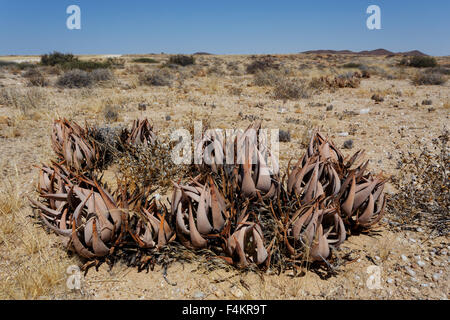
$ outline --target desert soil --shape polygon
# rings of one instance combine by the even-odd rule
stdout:
[[[368,79],[362,79],[359,88],[325,89],[311,93],[310,97],[291,100],[274,99],[271,86],[260,87],[253,84],[253,76],[245,73],[245,67],[252,59],[248,56],[199,56],[195,65],[172,70],[176,78],[171,86],[148,86],[138,83],[139,75],[158,66],[132,63],[131,57],[125,56],[125,67],[114,71],[117,80],[81,89],[62,89],[53,84],[57,76],[49,72],[50,85],[46,87],[29,87],[20,70],[0,69],[0,90],[17,90],[28,93],[29,100],[15,105],[0,104],[0,189],[6,213],[0,215],[0,298],[9,299],[291,299],[447,299],[449,294],[449,261],[450,243],[448,237],[434,235],[416,224],[406,228],[391,222],[389,211],[375,234],[352,236],[340,247],[341,252],[349,254],[352,259],[338,266],[336,274],[327,278],[312,269],[295,276],[289,271],[282,274],[246,272],[229,269],[207,270],[203,259],[188,263],[175,262],[168,267],[166,281],[160,266],[147,273],[118,263],[111,269],[104,263],[97,272],[94,267],[83,277],[81,291],[66,288],[67,266],[81,264],[79,259],[68,255],[56,236],[47,233],[29,217],[33,213],[26,196],[36,197],[35,188],[38,170],[34,166],[54,160],[49,137],[53,120],[61,116],[80,123],[105,125],[105,107],[117,105],[118,117],[110,125],[129,125],[133,119],[147,117],[161,136],[176,128],[187,127],[190,120],[208,120],[213,128],[246,128],[253,119],[262,119],[264,128],[290,131],[291,141],[280,143],[280,159],[282,170],[286,170],[289,159],[298,159],[302,154],[305,142],[314,128],[319,128],[340,147],[349,139],[353,140],[353,150],[342,149],[346,156],[364,148],[373,173],[383,172],[386,176],[398,174],[397,163],[401,151],[405,152],[412,148],[412,140],[417,138],[429,145],[449,122],[450,85],[414,86],[409,76],[417,70],[400,71],[386,57],[363,57],[303,54],[275,56],[289,72],[288,77],[308,80],[319,75],[348,72],[338,66],[354,60],[380,69]],[[368,288],[370,266],[381,267],[380,288]],[[384,97],[384,101],[378,103],[370,98],[376,93]],[[389,182],[385,190],[389,195],[397,191]],[[155,54],[154,59],[164,62],[168,56]],[[450,58],[438,58],[441,64],[450,64]],[[137,109],[139,102],[147,105],[145,112]],[[423,100],[432,100],[431,105],[422,105]],[[369,109],[368,113],[360,114],[360,109]]]

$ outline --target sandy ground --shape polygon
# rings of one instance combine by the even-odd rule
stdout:
[[[58,117],[66,117],[79,123],[104,124],[106,105],[118,106],[118,118],[113,125],[126,124],[139,117],[149,117],[160,135],[168,134],[174,128],[187,127],[190,119],[198,120],[207,119],[213,128],[246,128],[252,119],[262,119],[264,127],[290,131],[292,141],[280,143],[280,160],[284,171],[290,159],[298,159],[302,154],[305,142],[314,127],[318,127],[341,147],[346,140],[353,139],[353,150],[342,150],[347,155],[365,148],[372,172],[396,175],[399,152],[411,149],[413,139],[419,138],[423,144],[430,144],[449,122],[450,84],[427,86],[414,86],[409,79],[416,70],[400,71],[393,66],[394,61],[381,57],[293,55],[277,57],[292,78],[310,79],[323,74],[345,73],[349,70],[338,67],[343,63],[356,60],[383,70],[374,73],[370,79],[362,79],[359,88],[326,89],[312,93],[308,99],[275,100],[270,86],[260,87],[253,84],[253,75],[245,74],[245,67],[252,59],[248,56],[198,56],[195,66],[181,67],[172,72],[177,76],[172,85],[160,87],[141,85],[138,80],[139,74],[158,66],[132,63],[129,57],[121,57],[126,60],[125,68],[115,70],[116,81],[81,89],[62,89],[52,85],[57,76],[49,73],[50,87],[27,87],[23,72],[0,68],[0,90],[19,90],[27,95],[15,105],[0,104],[0,188],[4,207],[11,207],[0,215],[0,298],[74,299],[348,299],[447,299],[449,294],[449,261],[450,243],[448,237],[436,237],[417,225],[406,230],[390,223],[388,212],[376,235],[351,236],[341,247],[341,252],[351,254],[352,260],[339,266],[337,274],[325,279],[316,271],[308,271],[303,275],[244,272],[230,269],[207,270],[204,262],[174,263],[167,269],[167,281],[160,267],[148,272],[139,272],[118,262],[110,271],[106,264],[81,277],[82,290],[71,290],[66,287],[67,266],[81,264],[77,257],[69,257],[54,235],[47,234],[28,217],[32,212],[25,195],[33,196],[38,171],[34,166],[54,158],[49,137],[53,120]],[[380,267],[380,288],[370,288],[371,265]],[[384,97],[384,102],[376,102],[370,98],[376,93]],[[385,189],[388,194],[396,191],[389,183]],[[148,104],[145,111],[138,110],[138,103]],[[439,58],[440,64],[449,64],[449,58]],[[155,55],[157,61],[165,61],[167,56]],[[431,105],[421,105],[426,98],[432,100]],[[360,114],[360,109],[368,109],[368,114]],[[332,111],[325,111],[332,104]]]

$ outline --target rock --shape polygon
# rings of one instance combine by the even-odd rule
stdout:
[[[425,262],[424,262],[420,260],[418,260],[417,263],[420,267],[424,267],[426,265]]]
[[[430,113],[435,111],[435,108],[431,107],[432,108],[428,108],[428,112],[430,112]]]
[[[419,227],[415,230],[418,232],[424,232],[424,230],[420,227]]]
[[[349,139],[350,140],[346,140],[343,145],[343,148],[348,149],[352,149],[353,147],[353,140]]]
[[[434,273],[432,277],[434,281],[438,281],[440,279],[441,275],[440,273]]]
[[[233,286],[231,290],[231,294],[237,298],[242,298],[243,296],[243,292],[238,288],[234,286]]]
[[[206,295],[202,292],[198,292],[200,291],[197,292],[192,296],[196,299],[203,299],[205,296]]]
[[[145,111],[147,107],[148,106],[144,103],[139,103],[138,106],[138,110],[143,111]]]
[[[349,133],[347,132],[341,132],[337,134],[339,135],[337,136],[345,137],[349,135]]]
[[[165,119],[166,121],[170,121],[171,120],[171,116],[170,115],[166,115]]]
[[[409,267],[405,267],[406,272],[413,277],[416,275],[416,272],[410,268]]]
[[[328,107],[327,105],[326,111],[332,111],[333,109],[333,105],[329,105]]]
[[[370,108],[365,108],[367,109],[360,109],[359,114],[361,115],[368,114],[370,112]]]
[[[374,94],[371,98],[373,100],[377,102],[382,102],[384,101],[384,97],[382,97],[382,96],[378,94]]]
[[[432,105],[432,100],[428,99],[422,101],[422,105]]]
[[[382,259],[378,256],[374,256],[375,260],[379,260]]]
[[[387,283],[391,284],[395,281],[393,279],[389,278],[387,279]]]

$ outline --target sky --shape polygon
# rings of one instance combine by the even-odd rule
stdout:
[[[450,0],[397,0],[381,1],[351,0],[339,1],[333,0],[297,1],[279,0],[275,1],[259,0],[174,0],[170,1],[142,0],[39,0],[0,0],[0,55],[35,55],[56,51],[78,54],[183,53],[187,54],[201,51],[217,54],[247,54],[292,53],[319,49],[352,50],[357,51],[383,48],[396,52],[407,51],[416,49],[428,54],[437,56],[450,55]],[[65,12],[69,5],[78,5],[81,10],[81,30],[69,30],[65,24],[70,15]],[[381,30],[368,30],[366,20],[371,15],[365,12],[369,5],[378,5],[381,10]]]

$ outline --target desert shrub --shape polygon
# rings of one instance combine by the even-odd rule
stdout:
[[[347,63],[341,66],[344,68],[359,68],[363,65],[361,63],[349,62],[351,63]]]
[[[139,80],[142,85],[157,86],[170,86],[172,82],[172,74],[166,69],[159,69],[157,70],[151,71],[144,74],[140,75]]]
[[[279,64],[275,63],[274,59],[272,57],[268,56],[254,61],[248,65],[247,65],[246,69],[247,73],[252,74],[254,74],[259,71],[265,71],[269,69],[277,69],[279,68]]]
[[[442,74],[436,73],[418,73],[413,77],[412,82],[415,85],[440,85],[444,84],[447,80]]]
[[[48,85],[48,82],[44,75],[38,70],[36,69],[28,69],[23,76],[28,79],[28,85],[31,86],[35,86],[44,87]]]
[[[400,61],[400,65],[419,68],[434,67],[438,66],[438,64],[435,58],[434,57],[420,56],[415,56],[411,58],[404,58]]]
[[[323,78],[319,78],[315,77],[311,79],[309,83],[309,86],[311,89],[322,90],[328,87],[325,81],[323,81]]]
[[[106,105],[103,111],[103,114],[105,118],[109,123],[117,121],[119,116],[118,109],[119,111],[119,107],[117,106]]]
[[[145,57],[141,58],[137,58],[132,60],[133,62],[138,63],[158,63],[158,61],[154,59],[150,58],[146,58]]]
[[[41,56],[41,63],[42,65],[51,66],[59,65],[74,61],[78,60],[77,59],[73,54],[68,53],[66,54],[54,51],[54,52],[49,54],[45,54]]]
[[[292,100],[310,98],[310,92],[308,86],[302,81],[291,79],[284,79],[277,82],[274,88],[273,93],[275,99],[279,99],[286,100],[290,99]]]
[[[97,69],[106,69],[111,67],[111,66],[108,62],[88,61],[77,60],[79,59],[61,64],[62,69],[67,70],[76,70],[91,71]]]
[[[275,70],[272,69],[264,71],[259,71],[254,74],[254,78],[253,81],[256,86],[273,86],[277,83],[283,80],[284,78],[283,74],[279,70]]]
[[[80,70],[70,70],[58,77],[57,81],[57,85],[61,87],[70,88],[77,88],[88,87],[92,85],[93,83],[93,78],[88,72]]]
[[[72,70],[76,69],[86,71],[91,71],[97,69],[102,69],[111,68],[113,60],[108,59],[108,60],[104,62],[94,61],[89,60],[89,61],[80,60],[72,54],[65,54],[58,52],[54,52],[54,53],[42,55],[41,58],[41,64],[45,66],[60,66],[64,70]]]
[[[47,96],[42,88],[0,88],[0,104],[8,106],[19,109],[24,113],[27,113],[31,109],[39,109],[47,104]]]
[[[398,191],[389,198],[388,205],[388,211],[391,215],[390,219],[406,227],[411,224],[421,225],[436,231],[438,235],[448,235],[450,228],[449,210],[450,204],[450,181],[448,178],[448,169],[450,162],[450,155],[448,143],[449,139],[449,131],[444,128],[439,136],[432,140],[432,146],[430,147],[417,138],[412,141],[411,147],[414,146],[417,151],[413,151],[412,147],[408,152],[401,152],[398,161],[399,174],[392,177],[391,182]]]
[[[168,62],[169,64],[173,64],[183,66],[191,65],[195,63],[195,60],[193,56],[181,55],[175,55],[170,57]]]
[[[96,82],[103,81],[110,81],[115,79],[114,73],[110,70],[108,69],[95,69],[97,70],[93,70],[90,74],[92,78],[92,80]]]
[[[427,73],[433,73],[445,75],[450,75],[450,69],[449,67],[439,66],[437,67],[435,67],[427,69],[426,70]]]

